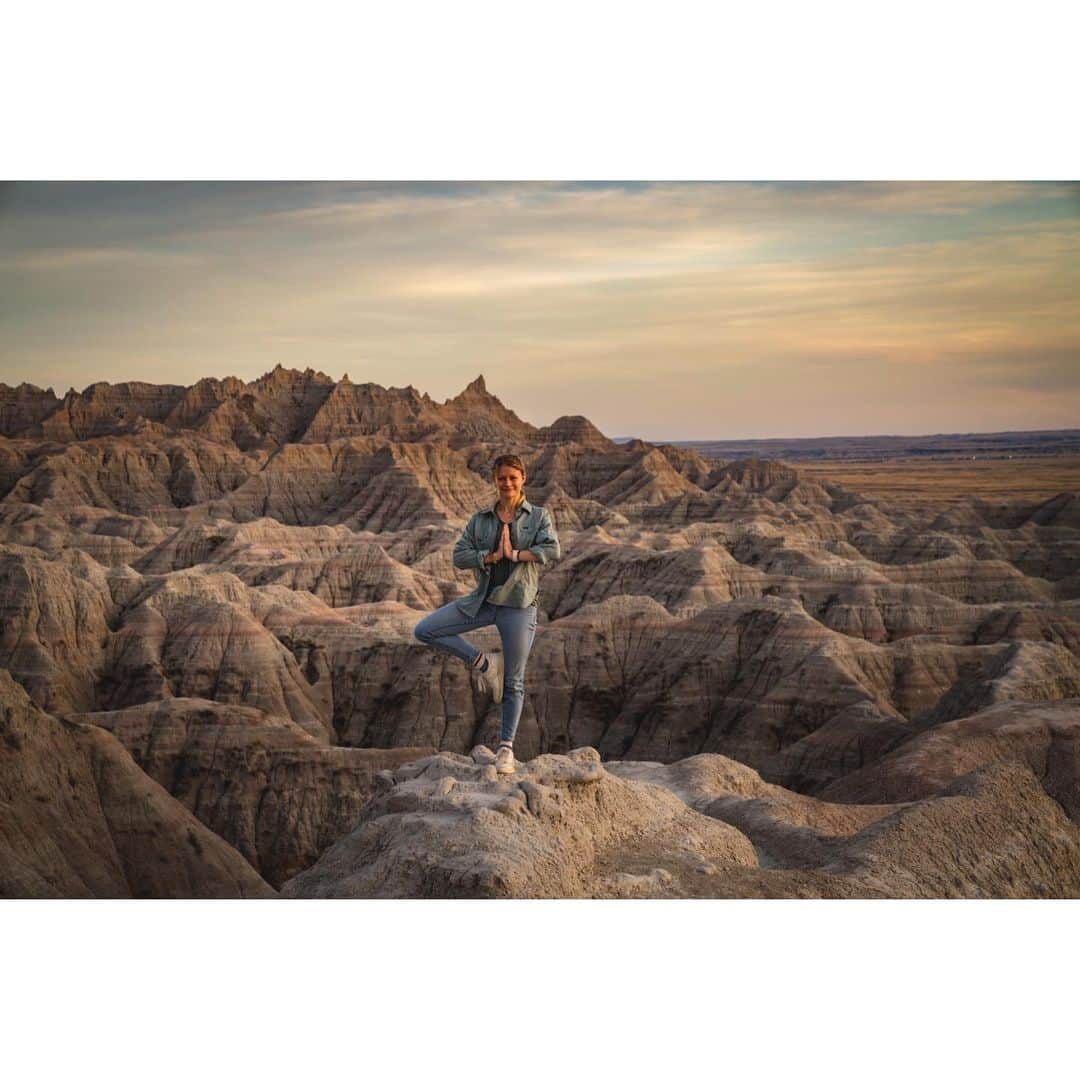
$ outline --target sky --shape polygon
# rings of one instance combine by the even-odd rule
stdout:
[[[524,419],[543,426],[564,415],[585,415],[606,434],[659,440],[722,439],[1023,430],[1080,426],[1080,184],[1076,183],[662,183],[153,183],[0,184],[0,382],[79,390],[94,382],[135,380],[188,385],[205,376],[255,378],[279,364],[387,386],[413,386],[441,402],[482,374],[489,390]]]

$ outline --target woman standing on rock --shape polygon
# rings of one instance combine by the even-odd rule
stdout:
[[[457,569],[474,569],[477,585],[473,592],[430,613],[415,627],[415,636],[421,642],[449,652],[467,663],[477,689],[491,693],[494,701],[502,703],[500,741],[495,758],[498,773],[514,773],[513,741],[523,707],[525,667],[537,627],[538,568],[561,557],[558,538],[549,511],[529,503],[524,494],[526,471],[520,458],[510,454],[498,457],[493,464],[492,476],[498,496],[495,505],[473,513],[455,546],[452,561]],[[494,623],[500,634],[503,653],[488,656],[459,636]]]

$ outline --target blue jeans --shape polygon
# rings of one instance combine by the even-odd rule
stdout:
[[[537,626],[537,607],[515,608],[484,602],[475,616],[465,615],[453,601],[428,615],[415,627],[414,634],[419,641],[450,653],[472,666],[481,651],[458,635],[493,624],[497,627],[502,642],[504,665],[504,692],[501,715],[501,741],[513,741],[523,708],[525,667]]]

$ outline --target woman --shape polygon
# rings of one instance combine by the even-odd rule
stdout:
[[[477,585],[472,594],[443,606],[423,619],[414,630],[417,640],[456,655],[469,665],[474,684],[502,704],[500,740],[496,756],[496,771],[503,774],[515,772],[512,748],[523,705],[525,668],[536,630],[539,567],[560,558],[560,544],[549,512],[530,504],[525,497],[526,470],[519,456],[506,454],[496,458],[491,472],[498,496],[495,505],[473,513],[453,551],[453,564],[458,569],[474,569]],[[458,635],[495,623],[502,642],[502,653],[488,656]]]

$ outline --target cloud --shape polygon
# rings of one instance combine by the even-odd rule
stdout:
[[[716,413],[708,393],[727,394],[745,416],[755,405],[730,383],[739,377],[762,392],[817,399],[821,380],[850,378],[868,396],[874,384],[892,389],[913,370],[905,405],[917,419],[918,369],[941,368],[959,390],[981,379],[998,394],[1037,394],[1080,353],[1080,229],[1073,184],[697,184],[275,185],[17,185],[0,212],[0,326],[7,344],[4,381],[86,366],[87,380],[130,377],[150,362],[171,371],[168,382],[233,372],[250,378],[280,361],[397,385],[410,381],[438,397],[457,391],[479,370],[504,374],[507,393],[523,392],[558,413],[585,411],[574,395],[589,394],[605,409],[601,387],[618,379],[620,409],[654,412],[672,374],[703,389],[682,402],[682,421],[706,425]],[[895,413],[878,403],[879,415],[896,425]]]
[[[68,271],[83,272],[115,267],[130,267],[136,270],[143,270],[165,265],[174,267],[183,264],[193,267],[206,261],[202,256],[185,252],[122,247],[69,247],[65,248],[26,251],[16,255],[0,256],[0,271],[15,273],[51,273]]]

